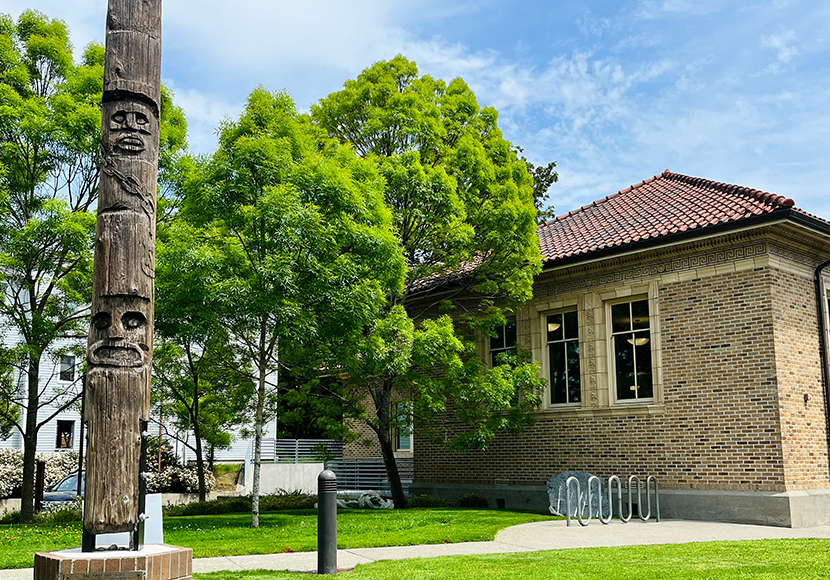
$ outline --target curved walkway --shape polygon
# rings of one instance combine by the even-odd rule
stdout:
[[[678,520],[670,520],[643,522],[639,520],[624,524],[616,519],[606,526],[595,521],[584,528],[574,521],[569,528],[562,519],[513,526],[498,532],[494,541],[338,550],[338,568],[342,570],[353,568],[357,565],[380,560],[394,560],[443,556],[522,552],[575,548],[737,540],[800,538],[830,538],[830,526],[796,529],[749,525]],[[316,572],[317,552],[194,559],[193,569],[194,573],[243,569],[262,569]]]
[[[494,541],[338,550],[338,567],[342,570],[353,568],[358,564],[368,563],[379,560],[394,560],[457,555],[468,555],[595,547],[759,539],[820,538],[830,539],[830,526],[794,529],[764,526],[665,519],[659,523],[635,521],[625,524],[615,519],[607,526],[595,521],[585,528],[573,521],[569,528],[562,519],[513,526],[500,531]],[[193,573],[202,573],[227,570],[258,569],[316,572],[317,552],[294,553],[206,558],[194,559]],[[0,580],[31,580],[34,572],[30,569],[0,570]]]

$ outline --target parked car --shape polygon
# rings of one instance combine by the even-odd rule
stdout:
[[[72,501],[76,499],[78,495],[77,490],[78,472],[66,476],[54,485],[48,487],[44,493],[43,502],[44,506],[53,503],[63,503]],[[81,493],[83,496],[85,481],[85,472],[81,472]]]

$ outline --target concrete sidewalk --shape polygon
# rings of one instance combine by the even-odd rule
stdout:
[[[748,525],[678,520],[649,521],[645,523],[638,520],[625,524],[616,519],[608,525],[601,525],[596,519],[586,528],[573,521],[570,528],[561,519],[515,526],[498,532],[495,541],[338,550],[338,567],[342,570],[354,568],[358,564],[368,563],[379,560],[395,560],[447,556],[521,552],[575,548],[738,540],[799,538],[830,538],[830,526],[795,529]],[[194,559],[192,572],[201,573],[226,570],[261,569],[315,572],[317,565],[317,552],[303,552],[262,555],[204,558]],[[0,580],[31,580],[34,574],[30,568],[18,570],[0,570]]]

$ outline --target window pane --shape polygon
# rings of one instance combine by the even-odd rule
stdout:
[[[561,313],[547,316],[547,340],[549,341],[562,340],[563,336],[563,330],[562,326],[563,322]]]
[[[649,328],[649,321],[648,300],[641,300],[632,303],[633,325],[633,329],[637,330]]]
[[[630,303],[624,303],[620,304],[616,304],[611,306],[612,318],[612,333],[623,332],[631,329],[630,314]]]
[[[567,341],[568,388],[568,393],[569,402],[581,402],[580,366],[579,361],[579,344],[577,340]]]
[[[517,342],[517,325],[516,320],[509,322],[505,325],[505,346],[508,347],[516,346]]]
[[[56,449],[72,449],[72,441],[74,429],[74,421],[57,421],[56,442]]]
[[[74,381],[75,356],[62,356],[60,366],[59,380],[63,381]]]
[[[578,316],[576,310],[571,312],[567,312],[564,314],[565,328],[565,338],[570,339],[574,339],[578,338]]]
[[[642,332],[635,335],[635,340],[637,375],[637,383],[639,387],[637,391],[638,398],[649,398],[653,397],[652,367],[651,360],[651,345],[647,332]]]
[[[616,374],[617,394],[617,399],[626,399],[635,398],[636,394],[634,376],[634,345],[629,343],[627,339],[631,339],[631,335],[619,335],[614,337],[615,361]]]
[[[549,345],[550,361],[550,372],[551,404],[558,404],[567,403],[566,387],[567,389],[565,366],[566,362],[565,349],[565,343],[556,343]]]
[[[490,338],[490,349],[492,350],[504,348],[504,326],[499,326],[501,327],[496,328],[496,336]]]

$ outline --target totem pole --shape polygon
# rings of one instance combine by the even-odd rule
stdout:
[[[105,67],[102,109],[102,162],[97,219],[91,325],[88,342],[87,400],[84,419],[88,422],[88,444],[84,512],[84,551],[95,550],[94,535],[130,531],[130,549],[138,549],[143,541],[138,531],[143,509],[142,457],[149,413],[153,340],[156,198],[159,132],[161,26],[161,0],[108,0]]]

